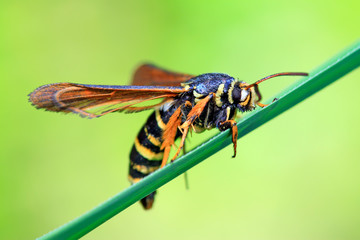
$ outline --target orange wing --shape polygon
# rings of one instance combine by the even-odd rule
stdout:
[[[38,88],[29,94],[30,98],[29,101],[38,108],[42,108],[49,111],[62,112],[67,113],[71,112],[90,118],[99,117],[111,112],[118,111],[135,112],[150,109],[154,107],[159,106],[165,102],[170,100],[179,94],[185,91],[183,87],[128,86],[106,85],[91,85],[68,83],[56,83],[54,84],[45,85]],[[162,103],[138,107],[133,105],[154,99],[163,99]]]
[[[180,83],[184,82],[196,76],[192,75],[173,72],[162,69],[150,64],[144,64],[139,67],[135,72],[133,78],[132,85],[140,85],[157,86],[155,85],[162,86],[180,86]]]

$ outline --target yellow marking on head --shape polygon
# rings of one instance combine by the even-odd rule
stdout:
[[[241,81],[239,84],[239,87],[242,89],[248,86],[249,84],[246,83]]]
[[[215,98],[216,104],[219,108],[220,107],[222,106],[221,95],[223,94],[224,88],[224,84],[220,84],[217,90]]]
[[[163,121],[161,117],[160,112],[157,108],[155,111],[157,123],[160,128],[164,130],[166,127],[166,125]]]
[[[250,98],[251,94],[248,94],[248,95],[244,101],[239,103],[241,104],[240,105],[244,107],[247,105],[251,97]]]
[[[233,90],[235,85],[235,81],[233,81],[230,86],[228,92],[228,100],[230,104],[233,104],[234,102],[232,95]]]
[[[152,167],[150,166],[140,165],[132,163],[132,166],[131,167],[136,170],[144,174],[148,174],[153,172],[157,170],[161,166],[152,166]]]
[[[163,152],[157,153],[155,153],[149,149],[142,145],[140,143],[137,137],[134,144],[136,149],[139,154],[148,160],[162,160],[163,156]]]

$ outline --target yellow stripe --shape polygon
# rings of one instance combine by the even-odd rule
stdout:
[[[153,136],[149,134],[148,133],[147,137],[150,142],[155,146],[161,146],[162,142],[158,140],[158,139]]]
[[[160,111],[157,109],[155,110],[157,123],[160,128],[164,130],[166,128],[166,124],[162,121],[160,114]]]
[[[199,93],[195,91],[193,91],[193,94],[195,98],[194,102],[197,103],[199,102],[204,95]]]
[[[135,144],[134,144],[136,149],[138,153],[148,160],[162,160],[163,156],[163,152],[157,153],[152,152],[151,150],[140,144],[140,143],[137,137],[135,140]]]
[[[219,107],[221,107],[223,103],[222,104],[221,97],[222,93],[223,95],[224,85],[225,84],[220,84],[217,90],[215,99],[216,101],[216,105]]]
[[[153,172],[158,169],[159,169],[160,166],[153,166],[151,167],[143,165],[140,165],[132,163],[132,168],[144,174],[148,174]]]
[[[187,83],[181,83],[181,86],[183,86],[185,91],[188,91],[190,88],[189,84],[188,86]]]
[[[162,142],[152,135],[148,133],[148,131],[146,127],[145,126],[144,130],[146,134],[147,138],[153,145],[157,146],[161,146]]]
[[[142,179],[144,178],[134,178],[129,175],[128,174],[128,179],[132,185],[133,184],[138,182]]]
[[[227,109],[227,115],[226,120],[229,120],[230,116],[231,109],[229,108],[231,107],[227,107],[226,111]]]
[[[193,91],[193,96],[194,94],[195,98],[200,98],[204,96],[204,95],[199,93],[195,91]]]
[[[230,104],[233,104],[234,100],[233,102],[232,92],[234,88],[235,82],[236,81],[233,81],[230,86],[229,88],[228,95],[228,100]]]

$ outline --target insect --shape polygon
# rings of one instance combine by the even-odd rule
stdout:
[[[220,131],[231,130],[234,153],[233,157],[236,157],[237,139],[238,131],[235,119],[237,112],[253,111],[256,106],[265,107],[266,105],[260,102],[262,98],[258,87],[259,83],[274,77],[287,75],[294,76],[307,76],[307,73],[297,72],[286,72],[274,74],[261,79],[252,84],[237,80],[229,75],[220,73],[208,73],[196,76],[168,71],[149,64],[139,66],[134,75],[132,85],[128,86],[108,85],[93,85],[69,83],[58,83],[41,86],[29,94],[29,100],[35,107],[55,112],[74,113],[86,118],[96,118],[112,112],[118,112],[133,113],[153,109],[154,110],[138,134],[130,154],[129,179],[131,183],[135,183],[166,164],[168,160],[170,151],[176,139],[182,137],[176,152],[171,160],[175,160],[183,147],[189,131],[193,131],[197,133],[217,127]],[[155,191],[141,200],[144,209],[150,209],[154,203]],[[151,100],[161,101],[155,103]]]

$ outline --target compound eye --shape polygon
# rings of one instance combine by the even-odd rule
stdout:
[[[239,87],[235,86],[232,92],[232,97],[235,103],[236,101],[236,103],[240,102],[241,94],[241,89]]]

